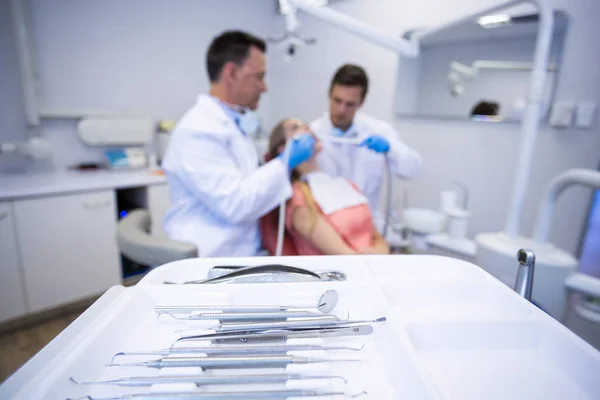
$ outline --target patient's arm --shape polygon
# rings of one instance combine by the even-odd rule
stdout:
[[[365,254],[390,254],[390,248],[385,239],[379,232],[375,226],[373,226],[373,246],[369,248],[361,250],[360,253]]]
[[[306,206],[300,206],[295,209],[292,215],[292,227],[297,232],[325,255],[343,255],[356,254],[356,252],[350,247],[347,244],[335,230],[322,216],[312,214],[310,209]]]

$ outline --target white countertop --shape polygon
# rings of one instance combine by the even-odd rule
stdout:
[[[27,174],[0,174],[0,200],[4,200],[65,193],[109,189],[115,189],[154,185],[166,184],[166,177],[152,172],[146,169],[141,170],[117,171],[110,170],[92,171],[68,171]]]

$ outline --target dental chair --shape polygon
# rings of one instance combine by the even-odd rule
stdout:
[[[276,252],[278,232],[279,212],[279,208],[277,208],[260,219],[260,226],[262,238],[262,246],[272,256],[274,256]],[[289,233],[285,229],[284,234],[284,239],[282,251],[282,256],[295,256],[299,255],[297,250]]]
[[[183,259],[194,258],[198,256],[198,251],[195,245],[188,243],[176,241],[163,237],[154,236],[150,234],[151,219],[148,211],[143,209],[137,209],[132,211],[124,218],[119,222],[117,230],[118,245],[122,254],[131,260],[142,265],[153,266],[158,266]]]

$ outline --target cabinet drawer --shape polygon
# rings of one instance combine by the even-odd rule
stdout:
[[[116,240],[116,203],[114,191],[99,192],[24,200],[15,202],[16,225],[20,244],[25,283],[30,310],[34,312],[101,293],[110,287],[121,282],[120,258]]]
[[[26,314],[25,291],[22,276],[22,269],[19,261],[18,248],[15,232],[14,219],[11,204],[7,202],[0,204],[0,322],[15,318]]]

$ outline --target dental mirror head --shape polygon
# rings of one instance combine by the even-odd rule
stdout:
[[[318,305],[317,307],[321,312],[326,314],[331,312],[337,305],[339,298],[337,291],[333,290],[329,290],[324,292],[319,299]]]

